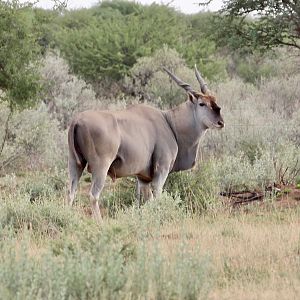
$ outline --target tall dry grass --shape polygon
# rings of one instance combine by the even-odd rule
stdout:
[[[199,216],[187,214],[180,206],[180,199],[164,195],[161,199],[148,203],[141,209],[130,208],[124,211],[119,211],[115,218],[106,217],[102,226],[98,227],[79,207],[72,208],[62,207],[60,200],[54,197],[45,197],[34,203],[22,195],[15,195],[14,200],[7,195],[1,198],[0,226],[1,230],[0,255],[0,296],[8,299],[175,299],[298,299],[300,295],[300,262],[299,209],[279,209],[271,203],[266,206],[252,206],[244,210],[230,210],[223,208]]]

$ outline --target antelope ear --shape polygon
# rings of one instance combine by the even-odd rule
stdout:
[[[198,100],[197,99],[193,93],[189,92],[187,92],[189,100],[193,103],[195,104]]]

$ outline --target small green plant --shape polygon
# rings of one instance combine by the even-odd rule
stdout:
[[[189,171],[185,171],[171,174],[167,180],[166,185],[166,189],[169,193],[173,193],[178,194],[181,200],[181,204],[187,211],[195,213],[199,213],[209,209],[213,209],[217,204],[217,196],[219,191],[219,187],[216,178],[216,174],[213,163],[209,161],[210,162],[204,163],[200,162],[196,169]]]
[[[80,224],[80,217],[69,209],[62,206],[63,199],[60,199],[61,202],[57,202],[56,199],[50,200],[49,195],[43,194],[43,197],[34,202],[31,201],[31,194],[20,194],[19,196],[13,195],[4,199],[1,199],[0,212],[0,226],[1,230],[8,229],[17,234],[25,230],[29,230],[36,238],[40,238],[44,236],[50,237],[54,237],[62,232],[71,228],[75,229],[78,224]]]
[[[44,198],[53,198],[54,195],[60,197],[65,195],[66,183],[66,172],[54,169],[54,170],[45,173],[39,172],[33,174],[31,178],[27,178],[22,182],[20,190],[21,194],[29,195],[30,201],[32,202],[37,201]]]
[[[102,202],[103,206],[107,208],[110,216],[115,216],[118,211],[130,206],[134,204],[135,198],[136,179],[129,177],[127,178],[118,179],[115,183],[111,183],[106,189],[103,194],[102,198]]]
[[[150,297],[156,299],[205,299],[210,289],[210,281],[209,277],[210,263],[208,258],[193,251],[186,250],[184,246],[185,241],[174,249],[174,257],[167,257],[157,241],[152,241],[149,245],[144,236],[138,243],[134,242],[133,236],[129,237],[121,220],[114,224],[105,224],[100,231],[95,224],[86,222],[79,228],[72,224],[72,236],[63,236],[63,239],[57,239],[43,244],[43,250],[32,255],[31,241],[25,238],[19,242],[19,247],[15,247],[15,241],[12,234],[9,241],[0,240],[0,265],[0,283],[2,294],[8,299],[15,298],[17,294],[22,299],[35,299],[40,297],[44,299],[117,299],[129,297],[129,299],[146,298]],[[146,214],[152,211],[163,219],[167,214],[161,212],[170,209],[162,207],[158,209],[149,204],[143,213],[146,218]],[[166,203],[172,199],[165,196],[162,201]],[[38,219],[39,224],[43,220]]]
[[[295,185],[296,189],[300,189],[300,176],[296,176],[295,181]]]

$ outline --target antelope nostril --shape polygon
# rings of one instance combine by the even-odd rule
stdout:
[[[220,126],[224,127],[224,122],[222,121],[218,121],[217,125],[218,124]]]

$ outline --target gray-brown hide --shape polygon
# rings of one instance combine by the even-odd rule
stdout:
[[[93,215],[98,220],[102,220],[98,204],[98,200],[108,174],[113,179],[121,177],[134,175],[138,178],[137,191],[137,203],[139,204],[141,194],[146,198],[152,197],[152,190],[154,197],[159,196],[169,173],[192,168],[196,160],[200,138],[208,128],[222,128],[224,123],[214,97],[208,94],[206,85],[201,77],[199,81],[201,92],[194,91],[189,85],[184,83],[169,71],[165,69],[176,82],[188,92],[188,100],[172,110],[163,111],[144,104],[135,105],[120,111],[86,111],[79,114],[73,119],[68,133],[69,151],[69,169],[70,181],[69,204],[72,205],[79,179],[86,165],[92,174],[92,183],[90,194]],[[197,79],[200,74],[195,68]]]

